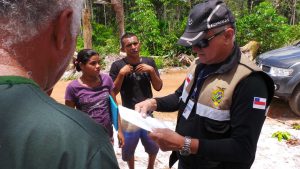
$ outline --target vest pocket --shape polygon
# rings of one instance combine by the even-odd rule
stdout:
[[[228,133],[230,129],[230,125],[229,121],[219,121],[213,120],[206,118],[204,120],[204,127],[208,133],[210,133],[216,136],[216,137],[221,136],[222,136],[222,137]]]

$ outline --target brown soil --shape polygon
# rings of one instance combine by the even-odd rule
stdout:
[[[300,117],[295,114],[290,108],[288,102],[274,97],[271,104],[270,109],[269,107],[268,117],[275,119],[284,123],[290,124],[295,123],[296,123],[300,124]]]
[[[154,95],[154,97],[158,97],[167,95],[173,93],[182,83],[185,77],[186,71],[188,70],[184,69],[168,69],[161,74],[161,77],[163,81],[163,86],[162,90],[158,92],[154,90],[153,89]],[[300,123],[300,117],[296,116],[291,110],[289,107],[287,102],[274,98],[270,107],[268,115],[271,118],[275,119],[284,123]],[[59,81],[54,88],[53,92],[52,92],[51,96],[59,102],[63,104],[64,104],[64,96],[66,87],[69,82],[70,81]],[[177,112],[166,113],[154,112],[154,116],[164,120],[168,120],[173,121],[175,120],[177,116]],[[117,98],[117,99],[119,103],[121,103],[119,94]]]

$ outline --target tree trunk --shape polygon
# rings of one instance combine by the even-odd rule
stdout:
[[[295,0],[293,1],[292,10],[291,21],[291,25],[295,25],[296,15],[296,11],[297,9],[296,8],[297,0]]]
[[[111,0],[111,2],[114,12],[115,10],[116,18],[119,30],[119,37],[121,37],[125,32],[124,16],[124,9],[123,5],[122,0]]]
[[[248,0],[247,3],[247,7],[249,12],[253,11],[252,10],[253,5],[253,1],[252,0]]]
[[[87,4],[86,8],[83,9],[82,14],[83,31],[84,47],[85,48],[93,49],[92,48],[92,34],[91,17],[91,11],[88,5]]]

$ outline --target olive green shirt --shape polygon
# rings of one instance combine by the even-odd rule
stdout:
[[[60,104],[48,96],[32,81],[25,78],[9,76],[0,76],[0,168],[3,169],[114,169],[119,168],[113,148],[106,131],[102,126],[97,124],[84,113]]]

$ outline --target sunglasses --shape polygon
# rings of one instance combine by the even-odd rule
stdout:
[[[216,37],[217,36],[223,33],[226,29],[225,29],[221,31],[216,33],[210,37],[206,39],[203,39],[197,42],[194,46],[198,47],[199,48],[205,48],[209,46],[209,41]]]

